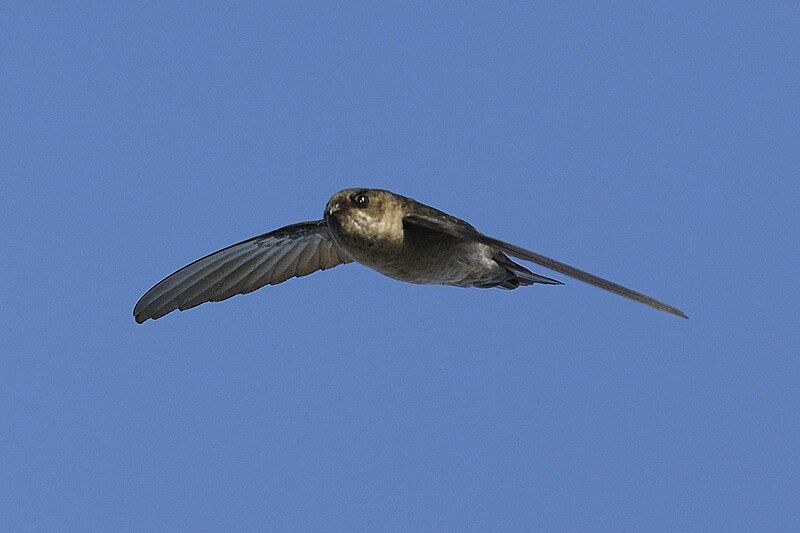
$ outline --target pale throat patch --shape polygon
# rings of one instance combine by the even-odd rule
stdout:
[[[403,236],[402,219],[394,209],[385,211],[380,218],[371,217],[369,213],[358,211],[354,212],[351,220],[357,232],[378,240],[395,241],[401,241]]]

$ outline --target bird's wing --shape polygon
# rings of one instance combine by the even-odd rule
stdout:
[[[157,319],[176,309],[185,310],[210,301],[221,301],[238,294],[246,294],[268,284],[275,285],[293,277],[301,277],[318,270],[324,270],[353,260],[334,243],[324,220],[290,225],[246,240],[210,254],[184,267],[170,275],[146,292],[136,304],[133,313],[137,322],[141,323],[150,318]]]
[[[623,286],[574,267],[542,255],[482,234],[467,223],[445,214],[407,214],[402,221],[406,224],[441,232],[455,238],[471,239],[493,247],[517,258],[533,262],[552,270],[644,304],[664,312],[670,313],[683,318],[688,318],[682,311],[641,293],[632,290]]]

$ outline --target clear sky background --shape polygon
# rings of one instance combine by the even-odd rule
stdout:
[[[172,3],[167,7],[87,2],[64,8],[15,1],[0,13],[0,160],[2,323],[0,331],[0,529],[242,529],[439,530],[553,529],[796,530],[800,529],[798,267],[800,136],[800,17],[796,2],[725,7],[698,2],[468,6],[464,4],[278,5]],[[210,251],[288,223],[319,218],[330,194],[351,185],[389,188],[467,219],[486,233],[544,253],[651,294],[685,310],[692,320],[680,320],[566,278],[567,285],[505,291],[407,285],[353,264],[136,326],[130,312],[140,295],[165,275]]]

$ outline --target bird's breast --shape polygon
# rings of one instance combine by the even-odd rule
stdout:
[[[411,246],[391,247],[357,256],[355,260],[391,278],[407,282],[421,284],[471,285],[477,281],[494,276],[497,266],[481,245],[474,243],[456,243],[445,239],[440,242],[423,247]]]
[[[502,270],[492,258],[494,252],[487,246],[474,241],[460,240],[440,233],[408,231],[404,230],[401,217],[386,217],[382,220],[362,220],[355,216],[340,219],[334,216],[328,223],[336,243],[354,260],[389,277],[406,282],[422,284],[441,284],[467,286],[483,283],[503,275]]]

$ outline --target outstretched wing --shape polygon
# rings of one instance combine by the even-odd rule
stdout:
[[[150,318],[157,319],[176,309],[185,310],[210,301],[221,301],[238,294],[246,294],[268,284],[275,285],[293,277],[301,277],[318,270],[323,270],[352,261],[334,242],[324,220],[290,225],[246,240],[210,254],[184,267],[170,275],[146,292],[136,304],[133,313],[137,322],[141,323]]]
[[[682,311],[641,293],[637,292],[618,284],[542,255],[482,234],[464,221],[440,212],[432,212],[423,214],[409,214],[404,217],[404,224],[410,224],[441,232],[453,237],[476,240],[517,258],[533,262],[555,271],[619,295],[626,297],[664,312],[670,313],[683,318],[688,318]]]

